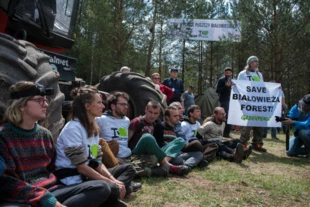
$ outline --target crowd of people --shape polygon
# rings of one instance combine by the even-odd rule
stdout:
[[[115,92],[108,95],[107,103],[103,102],[100,92],[94,86],[85,86],[71,90],[71,94],[73,98],[69,121],[64,127],[55,144],[51,134],[48,130],[38,124],[38,121],[45,118],[48,105],[47,96],[52,94],[45,92],[50,90],[37,83],[22,81],[10,87],[11,104],[4,112],[4,118],[0,125],[0,206],[14,206],[18,207],[39,206],[49,207],[78,206],[128,206],[122,201],[125,197],[142,188],[142,184],[133,180],[137,177],[165,177],[171,174],[179,176],[186,176],[194,168],[204,169],[216,157],[232,162],[240,163],[251,155],[252,150],[263,152],[267,151],[263,146],[263,127],[242,127],[240,139],[234,139],[224,140],[223,137],[230,138],[231,129],[227,122],[227,115],[229,111],[229,100],[232,84],[231,80],[233,72],[231,68],[225,68],[223,77],[218,81],[217,89],[221,106],[214,108],[213,114],[208,117],[201,123],[201,111],[199,106],[194,103],[194,86],[189,86],[185,92],[183,82],[177,78],[178,70],[174,69],[170,70],[170,77],[160,83],[160,76],[157,72],[152,75],[151,80],[160,86],[160,90],[167,96],[167,108],[163,109],[160,103],[153,100],[146,103],[145,114],[130,120],[127,116],[130,96],[123,92]],[[310,94],[307,94],[291,109],[287,117],[280,120],[284,124],[294,126],[294,135],[290,140],[287,156],[305,155],[310,159]],[[258,70],[258,58],[252,55],[247,61],[247,66],[238,76],[238,80],[263,81],[263,76]],[[130,72],[130,68],[124,66],[120,72]],[[253,141],[249,143],[251,130],[253,130]]]

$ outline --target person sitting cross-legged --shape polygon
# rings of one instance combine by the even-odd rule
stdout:
[[[209,163],[208,162],[207,160],[203,159],[203,155],[202,152],[204,148],[200,142],[197,137],[197,131],[201,124],[197,121],[201,118],[201,111],[199,106],[197,105],[191,105],[188,109],[187,113],[188,117],[184,117],[183,121],[182,119],[180,130],[181,129],[182,133],[180,133],[180,137],[184,135],[186,146],[182,149],[182,153],[180,155],[187,164],[188,165],[192,168],[196,166],[196,165],[201,168],[203,167],[207,167]],[[181,105],[177,102],[175,102],[170,105],[176,105],[178,108]],[[181,111],[182,113],[181,107],[179,111],[179,116],[182,116]],[[179,131],[176,130],[176,133],[178,137],[179,135]]]
[[[227,141],[222,142],[223,134],[225,126],[226,114],[224,108],[220,107],[216,107],[213,112],[213,116],[206,119],[203,124],[198,130],[198,133],[203,137],[202,141],[201,141],[203,145],[214,142],[218,145],[218,150],[217,155],[221,158],[234,162],[241,163],[243,159],[247,159],[251,153],[253,147],[250,145],[247,146],[243,145],[240,139],[234,139]]]
[[[145,115],[137,117],[130,122],[129,131],[129,136],[128,140],[129,146],[132,150],[132,154],[137,155],[150,154],[154,154],[157,158],[160,164],[160,168],[152,169],[151,174],[153,176],[164,176],[168,174],[168,173],[182,175],[187,174],[189,170],[188,167],[183,165],[177,166],[170,164],[169,161],[174,158],[166,154],[167,153],[174,148],[179,151],[184,145],[185,143],[176,141],[170,143],[170,147],[164,150],[159,147],[154,137],[153,138],[155,121],[157,120],[160,114],[161,109],[159,103],[155,101],[149,101],[145,109]]]
[[[118,199],[122,199],[127,195],[128,195],[134,190],[131,183],[135,176],[136,172],[133,166],[129,164],[120,165],[107,169],[105,165],[102,162],[102,155],[99,143],[99,128],[94,118],[101,116],[104,106],[98,90],[92,86],[84,86],[82,87],[73,89],[71,93],[73,100],[70,115],[70,120],[65,126],[61,132],[57,141],[56,175],[62,183],[68,186],[78,184],[86,180],[105,181],[109,186],[111,190],[111,195],[106,204],[116,206],[123,202]],[[96,195],[99,197],[102,195]]]
[[[185,140],[181,137],[177,137],[174,127],[175,127],[175,125],[179,123],[179,113],[178,109],[174,106],[169,106],[165,111],[165,119],[163,122],[155,124],[154,136],[156,139],[158,144],[163,150],[167,150],[166,153],[171,155],[170,156],[174,158],[170,161],[173,164],[182,164],[186,165],[190,168],[191,168],[195,167],[197,163],[198,163],[202,160],[203,156],[201,152],[199,150],[196,154],[192,153],[188,153],[184,154],[181,150],[186,146]],[[177,151],[174,147],[174,149],[171,148],[171,143],[175,143],[173,142],[180,142],[184,143],[182,148],[178,149]]]
[[[97,122],[100,128],[100,136],[104,138],[107,142],[115,140],[119,143],[119,152],[117,157],[121,163],[126,163],[131,160],[131,155],[134,154],[154,154],[162,166],[171,173],[182,175],[188,173],[188,169],[184,166],[173,166],[168,163],[165,158],[170,155],[163,152],[157,145],[155,141],[150,134],[143,135],[138,141],[136,137],[132,137],[134,130],[135,129],[131,128],[130,136],[128,132],[129,130],[130,121],[126,116],[128,109],[128,105],[129,97],[127,93],[121,92],[116,92],[109,95],[108,102],[108,109],[106,113],[96,119]],[[144,121],[145,126],[152,124],[152,120],[148,120]],[[128,137],[130,137],[130,140],[129,144],[128,142]],[[127,147],[132,146],[133,154],[131,148]],[[183,144],[179,147],[182,148]],[[138,127],[136,130],[140,130]],[[134,143],[130,142],[135,141]]]

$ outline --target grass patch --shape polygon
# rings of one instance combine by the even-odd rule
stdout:
[[[206,169],[202,170],[194,169],[187,177],[180,177],[172,176],[168,178],[160,178],[142,179],[143,189],[125,199],[129,206],[170,207],[223,206],[297,206],[303,207],[308,206],[310,201],[310,169],[309,165],[310,161],[304,158],[295,158],[287,157],[285,153],[285,135],[279,134],[280,141],[274,141],[269,138],[263,140],[268,151],[267,153],[253,152],[249,158],[241,164],[237,164],[222,160],[216,161],[210,164]],[[239,137],[239,134],[233,134],[234,137]]]

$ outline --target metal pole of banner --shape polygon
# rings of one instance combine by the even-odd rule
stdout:
[[[184,39],[183,38],[183,43],[182,58],[182,81],[184,84],[184,80],[185,74],[184,76],[185,72],[185,44],[186,40]]]
[[[198,94],[201,94],[202,92],[202,54],[203,56],[202,51],[202,42],[200,39],[199,44],[199,63],[198,78]]]
[[[212,79],[213,81],[213,43],[211,40],[210,49],[210,72],[209,83],[210,87],[213,86]]]
[[[290,126],[288,125],[286,125],[286,129],[285,133],[286,137],[286,150],[288,151],[289,150],[289,146],[290,132]]]

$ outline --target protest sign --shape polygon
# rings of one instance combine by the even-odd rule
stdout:
[[[228,118],[228,123],[230,124],[242,126],[272,127],[281,127],[281,123],[275,122],[275,116],[281,116],[282,102],[282,95],[279,83],[258,82],[252,81],[236,80],[232,80],[233,84],[231,93]]]
[[[182,19],[168,19],[167,32],[168,38],[177,39],[201,40],[206,41],[223,41],[227,40],[237,42],[241,41],[241,21],[223,20],[196,19],[188,19],[190,20]]]

